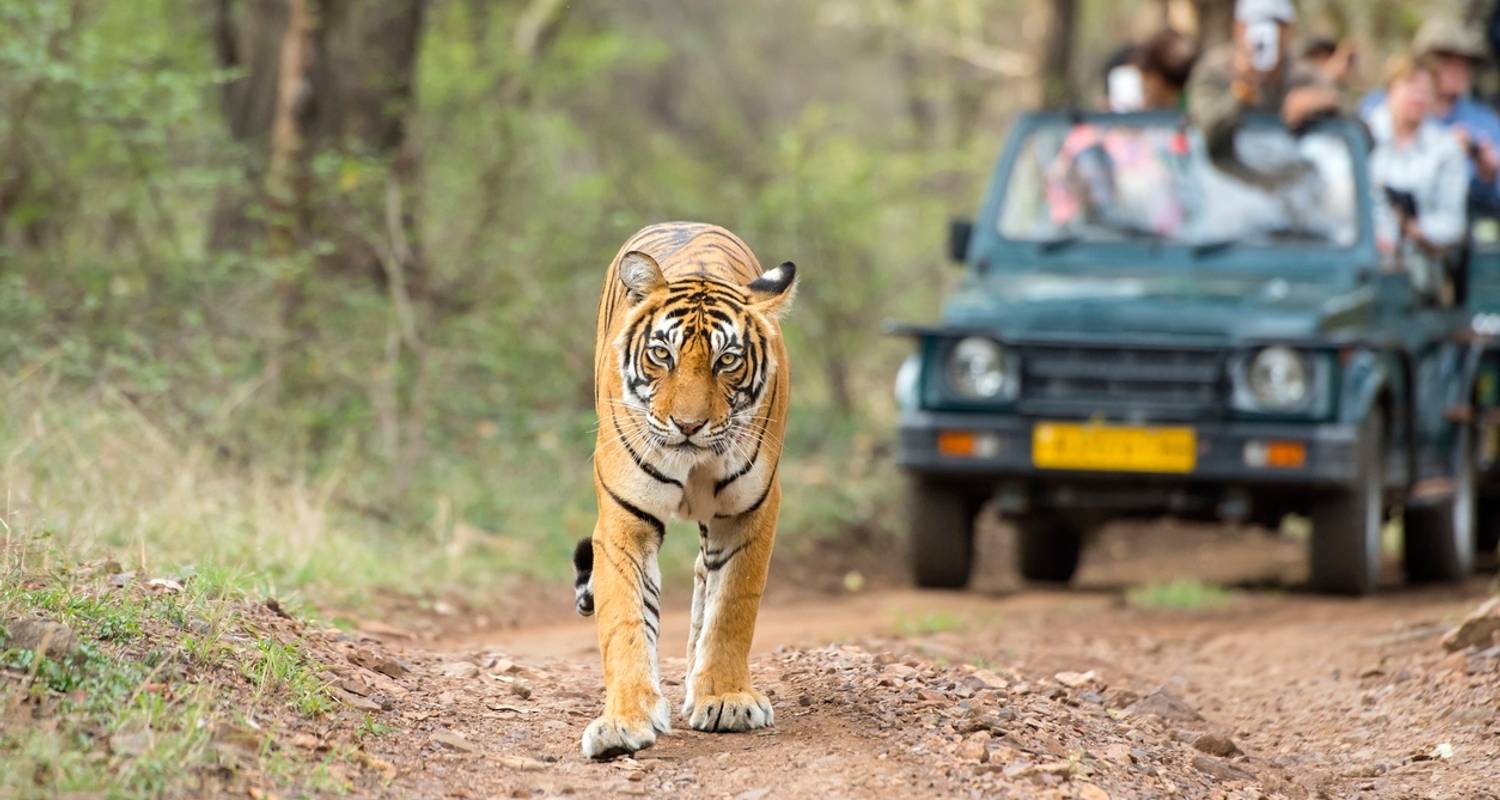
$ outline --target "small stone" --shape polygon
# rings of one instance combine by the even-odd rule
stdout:
[[[359,666],[392,678],[400,678],[408,672],[406,666],[396,659],[370,648],[359,648],[347,656],[349,661]]]
[[[1058,672],[1054,675],[1054,679],[1059,683],[1069,688],[1076,689],[1089,684],[1094,683],[1097,679],[1096,671],[1090,670],[1084,673],[1069,671]]]
[[[1084,782],[1076,784],[1077,792],[1077,796],[1079,800],[1110,800],[1110,795],[1104,790],[1095,784]]]
[[[1123,766],[1130,764],[1132,760],[1130,748],[1127,744],[1117,742],[1106,746],[1103,751],[1103,759],[1114,764]]]
[[[373,700],[345,690],[340,687],[336,686],[331,688],[331,693],[339,700],[353,708],[364,711],[380,711],[384,710],[380,703]]]
[[[992,671],[981,668],[975,668],[969,676],[977,681],[982,688],[1001,689],[1007,688],[1009,682]]]
[[[1215,733],[1206,733],[1197,737],[1192,743],[1195,749],[1208,754],[1221,757],[1229,757],[1242,754],[1242,752],[1232,740],[1227,736]]]
[[[182,592],[184,588],[182,584],[178,581],[166,578],[152,578],[146,582],[147,588],[161,593],[170,594],[174,594]]]
[[[281,604],[277,598],[273,597],[267,597],[264,603],[267,609],[268,609],[278,616],[290,620],[295,619]]]
[[[436,744],[455,750],[472,753],[478,751],[479,747],[460,734],[450,731],[439,731],[432,735],[431,740]]]
[[[812,698],[808,693],[804,693],[799,696],[797,701],[800,706],[805,707],[811,706],[813,702]]]
[[[479,674],[479,667],[472,663],[464,661],[444,663],[441,668],[441,673],[444,677],[461,680],[474,678]]]
[[[496,658],[489,666],[490,670],[497,673],[514,673],[519,669],[518,665],[512,660],[505,658]]]
[[[511,685],[511,690],[512,694],[521,699],[525,700],[532,698],[533,690],[531,684],[523,680],[517,679]]]
[[[1103,693],[1105,707],[1111,709],[1124,709],[1140,700],[1142,696],[1137,692],[1122,688],[1112,688]]]
[[[988,744],[991,736],[985,732],[978,732],[964,739],[958,750],[958,756],[966,761],[978,763],[984,763],[988,761]]]
[[[113,588],[123,588],[131,584],[134,580],[136,576],[136,572],[132,571],[126,571],[109,575],[109,585]]]
[[[546,763],[531,757],[514,755],[502,755],[493,759],[500,765],[508,769],[520,771],[538,771],[547,768]]]
[[[1163,686],[1158,688],[1140,700],[1124,708],[1128,714],[1139,716],[1154,714],[1168,720],[1179,721],[1201,721],[1202,717],[1188,704]]]
[[[1192,761],[1193,767],[1203,773],[1222,781],[1253,781],[1256,777],[1251,773],[1221,760],[1204,755],[1196,755]]]
[[[1500,635],[1500,595],[1485,602],[1456,627],[1443,637],[1442,646],[1450,652],[1476,647],[1488,647],[1496,643],[1497,635]]]
[[[307,733],[297,733],[291,739],[291,744],[302,749],[315,750],[319,749],[323,744],[317,737]]]
[[[59,660],[69,654],[75,647],[76,637],[67,625],[46,620],[22,620],[17,622],[0,625],[7,633],[5,647],[36,651],[40,648],[46,657]]]
[[[735,800],[762,800],[770,794],[770,789],[765,787],[759,787],[742,792],[735,796]]]

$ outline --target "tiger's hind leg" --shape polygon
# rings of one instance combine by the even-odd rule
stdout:
[[[657,558],[662,528],[658,520],[654,524],[601,498],[600,519],[593,538],[592,581],[598,640],[602,657],[606,695],[604,712],[586,728],[582,738],[582,753],[589,758],[606,759],[629,754],[654,745],[657,734],[670,730],[670,708],[661,694],[656,644],[660,625],[660,576]]]
[[[701,626],[695,609],[695,627],[699,628],[686,682],[685,712],[693,729],[715,732],[744,731],[773,725],[775,717],[767,696],[752,687],[748,659],[759,603],[764,590],[773,545],[780,494],[778,485],[773,485],[759,507],[744,514],[712,521],[701,548],[698,561],[703,579],[695,589],[695,602],[701,586],[702,596]]]

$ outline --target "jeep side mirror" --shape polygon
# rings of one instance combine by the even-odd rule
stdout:
[[[949,224],[948,241],[948,255],[951,260],[960,264],[965,263],[973,230],[973,221],[965,219],[952,219]]]

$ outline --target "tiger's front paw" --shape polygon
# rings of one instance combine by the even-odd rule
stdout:
[[[710,732],[737,732],[753,730],[774,725],[774,713],[767,696],[757,690],[751,690],[704,696],[698,700],[692,710],[688,724],[695,730]]]
[[[590,759],[606,760],[627,755],[652,746],[655,742],[658,734],[669,731],[669,719],[668,704],[664,698],[658,698],[652,706],[650,712],[638,719],[629,719],[602,715],[591,722],[583,734],[581,748],[584,755]]]

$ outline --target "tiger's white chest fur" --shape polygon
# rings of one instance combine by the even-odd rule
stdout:
[[[638,471],[625,480],[617,480],[617,489],[635,504],[661,519],[673,518],[704,523],[710,522],[713,518],[734,516],[752,507],[764,496],[775,465],[768,452],[759,452],[753,460],[745,456],[732,454],[712,457],[690,464],[659,463],[658,471],[681,486],[663,482]]]

